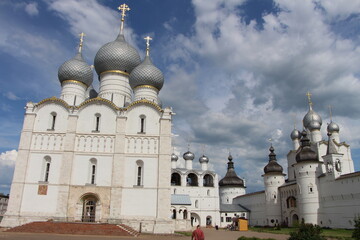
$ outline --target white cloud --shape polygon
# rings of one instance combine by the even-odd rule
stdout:
[[[36,2],[32,2],[25,5],[25,11],[31,16],[35,16],[39,14],[38,5]]]
[[[345,6],[338,7],[330,1],[320,1],[325,11],[313,1],[284,1],[280,0],[275,2],[280,12],[263,14],[263,28],[259,28],[254,19],[247,25],[237,7],[243,2],[219,0],[208,2],[194,0],[193,4],[196,16],[193,35],[184,35],[180,34],[169,40],[164,52],[170,63],[166,72],[167,82],[162,93],[165,102],[170,104],[178,114],[175,118],[174,131],[181,136],[177,138],[176,145],[185,151],[186,139],[190,138],[197,143],[210,145],[208,155],[212,159],[216,159],[216,170],[224,175],[227,153],[223,149],[231,148],[233,153],[241,161],[240,173],[246,177],[249,185],[258,181],[267,161],[269,143],[266,140],[271,137],[279,159],[283,160],[291,146],[289,135],[293,127],[294,113],[302,119],[307,109],[306,93],[309,89],[313,93],[314,109],[322,115],[324,122],[322,130],[326,130],[327,106],[332,105],[339,121],[346,125],[342,136],[357,148],[360,141],[360,134],[351,134],[348,129],[353,129],[357,133],[360,129],[353,119],[360,117],[360,110],[357,105],[360,100],[360,71],[357,66],[360,61],[359,46],[356,39],[345,39],[332,30],[331,26],[333,22],[359,12],[358,4],[352,3],[351,7]],[[192,150],[196,153],[201,153],[200,147],[194,144]],[[257,174],[246,174],[247,170],[252,172],[255,166]],[[301,129],[300,120],[296,128]]]
[[[6,97],[10,100],[17,100],[21,99],[12,92],[10,91],[8,92],[7,92],[3,95]]]
[[[9,166],[11,167],[15,165],[15,161],[17,156],[17,151],[15,150],[9,150],[11,151],[2,152],[0,155],[0,165],[3,166]]]

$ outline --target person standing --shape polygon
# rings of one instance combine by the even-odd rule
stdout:
[[[204,234],[200,227],[200,225],[197,225],[197,228],[193,231],[191,240],[205,240]]]

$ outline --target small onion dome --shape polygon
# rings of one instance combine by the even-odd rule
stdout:
[[[129,81],[130,85],[133,89],[138,86],[144,85],[148,85],[152,86],[156,88],[160,91],[164,83],[164,78],[163,74],[152,62],[149,56],[145,56],[145,58],[143,62],[139,65],[131,72]]]
[[[270,151],[269,158],[269,162],[264,168],[264,172],[265,174],[270,173],[278,173],[282,174],[283,170],[282,166],[278,164],[276,158],[276,154],[274,153],[274,149],[272,145],[269,150]]]
[[[195,156],[194,155],[192,152],[188,151],[184,153],[183,156],[184,160],[193,160]]]
[[[291,137],[292,140],[299,139],[301,138],[301,134],[300,131],[299,131],[296,129],[294,129],[291,133],[290,137]]]
[[[94,60],[94,66],[97,73],[99,75],[105,71],[118,70],[129,73],[130,74],[135,67],[140,64],[141,60],[137,50],[125,41],[124,35],[119,34],[115,41],[107,43],[100,48],[97,53]]]
[[[67,61],[61,65],[58,71],[58,76],[60,83],[67,80],[75,80],[85,84],[86,86],[90,86],[92,84],[93,78],[93,73],[91,67],[86,63],[82,57],[81,53],[78,53],[75,57]]]
[[[339,125],[333,122],[332,121],[329,125],[328,123],[327,130],[330,134],[331,133],[335,132],[339,132]]]
[[[172,153],[171,156],[171,161],[177,161],[178,160],[178,156],[176,154]]]
[[[320,129],[322,124],[322,119],[319,114],[317,114],[310,106],[310,108],[307,114],[304,116],[303,121],[303,126],[308,129],[311,130]]]
[[[208,163],[209,162],[209,158],[207,156],[203,155],[199,158],[199,162],[202,163]]]
[[[314,161],[318,161],[318,156],[316,152],[311,149],[310,145],[310,141],[308,137],[307,138],[307,133],[305,130],[302,132],[302,136],[300,150],[297,154],[296,156],[296,160],[297,162]]]
[[[226,174],[224,178],[219,181],[219,186],[222,187],[245,187],[244,185],[244,181],[240,178],[237,175],[234,169],[234,164],[232,161],[232,157],[233,156],[229,155],[228,160],[229,160],[228,165],[228,169]]]

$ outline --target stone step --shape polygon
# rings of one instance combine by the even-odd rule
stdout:
[[[137,236],[140,234],[126,225],[121,226],[113,224],[89,223],[60,222],[34,222],[26,224],[6,230],[8,232],[20,232],[43,233],[70,234],[81,235],[100,235],[123,236]]]

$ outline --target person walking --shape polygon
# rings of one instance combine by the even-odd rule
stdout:
[[[193,231],[191,240],[205,240],[204,234],[200,227],[200,225],[197,225],[197,228]]]

